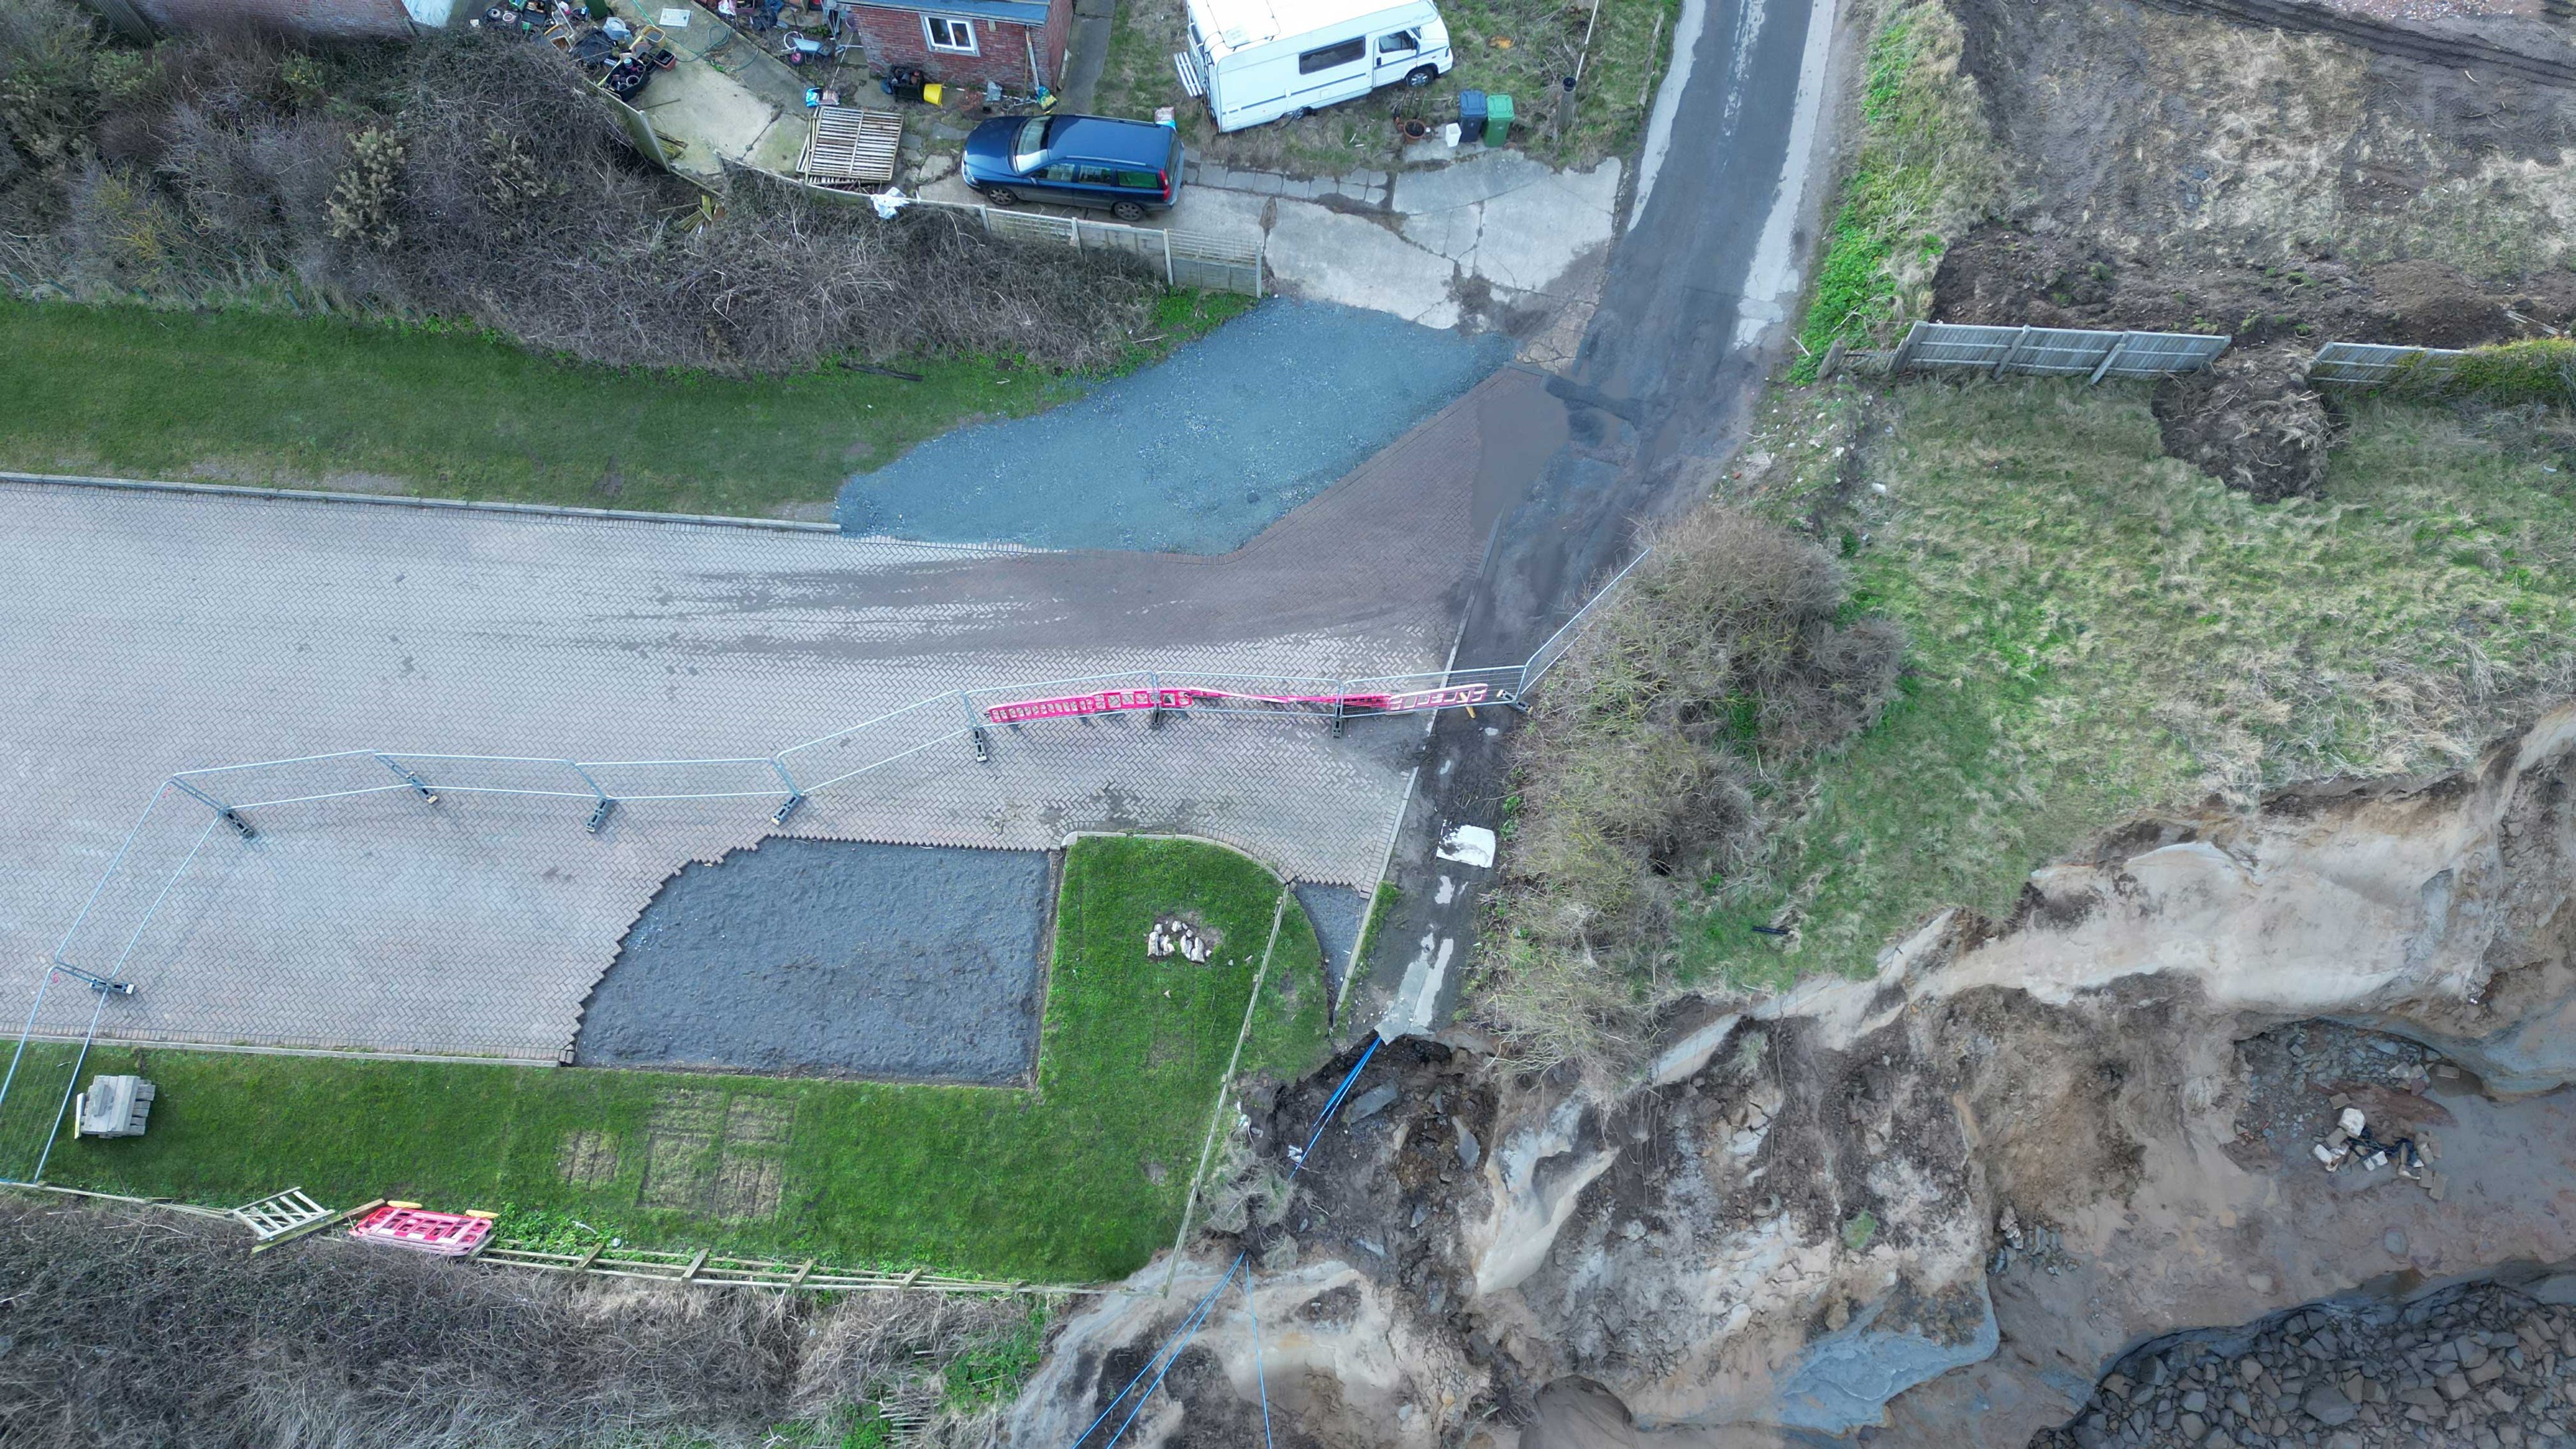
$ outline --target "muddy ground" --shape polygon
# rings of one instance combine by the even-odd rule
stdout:
[[[574,1051],[583,1066],[652,1066],[998,1084],[1024,1082],[1035,1068],[1042,964],[1049,940],[1056,858],[1047,853],[774,838],[711,863],[692,863],[669,879],[639,916],[586,1006]]]
[[[2334,428],[2331,402],[2305,385],[2306,358],[2325,340],[2462,348],[2576,329],[2576,272],[2568,269],[2570,222],[2576,222],[2576,95],[2538,81],[2469,70],[2122,0],[1955,0],[1966,36],[1964,66],[1976,78],[2010,183],[2003,213],[1951,242],[1934,277],[1934,316],[1950,322],[2231,334],[2236,344],[2212,373],[2164,382],[2155,401],[2167,452],[2262,500],[2321,495]],[[2542,30],[2487,38],[2563,50],[2559,39]]]

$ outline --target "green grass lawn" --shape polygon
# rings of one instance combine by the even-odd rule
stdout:
[[[1790,378],[1810,382],[1834,341],[1863,346],[1890,340],[1901,323],[1929,318],[1931,277],[1950,238],[1972,223],[2000,196],[2002,184],[1976,89],[1960,68],[1964,34],[1948,8],[1915,0],[1881,0],[1864,22],[1874,27],[1863,76],[1860,137],[1813,281]]]
[[[744,516],[817,515],[849,474],[880,467],[923,440],[981,418],[1022,416],[1077,395],[1093,382],[978,357],[904,363],[920,383],[833,367],[783,377],[750,379],[611,368],[553,360],[485,336],[246,312],[207,313],[0,301],[0,468],[394,492],[433,496]],[[1160,338],[1130,360],[1137,366],[1243,312],[1250,300],[1226,294],[1171,293],[1156,318]]]
[[[143,1049],[94,1051],[85,1072],[140,1072],[160,1088],[146,1138],[59,1142],[46,1176],[55,1184],[227,1206],[299,1184],[334,1206],[393,1196],[445,1209],[511,1209],[513,1221],[558,1230],[573,1220],[638,1241],[819,1257],[837,1265],[912,1265],[1041,1281],[1103,1280],[1132,1272],[1175,1230],[1219,1077],[1234,1046],[1280,888],[1262,867],[1219,847],[1183,841],[1084,839],[1067,854],[1035,1091],[603,1070],[468,1066]],[[1242,1069],[1291,1079],[1317,1068],[1325,1055],[1326,990],[1312,925],[1290,901]],[[1165,913],[1190,913],[1222,937],[1210,966],[1144,959],[1147,928]],[[43,1090],[12,1094],[6,1141],[32,1143],[55,1102]],[[724,1201],[756,1198],[764,1181],[777,1187],[774,1214],[727,1217]],[[28,1075],[59,1092],[67,1048],[46,1048]],[[703,1194],[697,1211],[647,1206],[675,1184]],[[712,1136],[656,1131],[678,1112],[714,1129]]]
[[[2145,390],[2034,381],[2016,384],[1912,384],[1894,393],[1891,430],[1867,472],[1888,494],[1865,491],[1846,537],[1859,608],[1898,619],[1910,637],[1903,700],[1845,751],[1780,786],[1792,819],[1761,869],[1720,885],[1705,911],[1681,928],[1685,962],[1696,972],[1777,983],[1806,972],[1866,970],[1882,946],[1928,912],[1953,904],[2006,916],[2028,871],[2136,811],[2192,807],[2214,796],[2241,808],[2270,787],[2298,779],[2453,768],[2518,715],[2576,684],[2576,468],[2543,437],[2496,433],[2444,408],[2356,400],[2321,502],[2257,503],[2161,453]],[[1818,452],[1804,486],[1827,487],[1837,431],[1817,426],[1816,410],[1849,405],[1820,390],[1786,395],[1772,434]],[[1792,905],[1803,939],[1794,956],[1750,929]],[[1805,515],[1812,498],[1797,487],[1746,501],[1783,519]]]

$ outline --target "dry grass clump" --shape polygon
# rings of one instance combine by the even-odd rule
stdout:
[[[1775,397],[1746,452],[1775,459],[1767,471],[1747,466],[1738,498],[1776,517],[1806,517],[1845,540],[1858,588],[1909,637],[1904,699],[1875,729],[1788,783],[1796,814],[1769,832],[1762,858],[1683,910],[1681,972],[1700,980],[1780,987],[1808,972],[1866,972],[1884,947],[1935,911],[1956,905],[2000,920],[2012,912],[2030,872],[2136,814],[2220,804],[2250,810],[2268,790],[2304,780],[2443,772],[2468,763],[2484,743],[2576,690],[2576,419],[2561,409],[2488,410],[2349,396],[2321,498],[2261,502],[2165,455],[2145,387],[2038,381],[1906,384],[1863,428],[1866,487],[1842,482],[1830,455],[1850,437],[1851,396],[1823,389]]]
[[[721,205],[642,161],[571,62],[552,48],[479,32],[432,33],[407,46],[319,50],[260,35],[196,35],[137,52],[105,41],[63,0],[0,0],[0,278],[22,295],[289,308],[467,320],[541,347],[608,364],[779,371],[838,354],[1002,353],[1069,368],[1112,363],[1143,329],[1158,287],[1133,261],[1092,253],[1028,252],[918,208],[893,222],[749,173],[737,173]]]
[[[924,1294],[860,1294],[836,1306],[780,1295],[605,1284],[498,1272],[325,1237],[253,1259],[246,1235],[227,1223],[0,1197],[0,1445],[333,1449],[519,1449],[524,1446],[764,1444],[791,1415],[827,1426],[847,1421],[860,1405],[909,1393],[939,1412],[941,1372],[1030,1323],[1026,1303]]]
[[[1885,620],[1843,620],[1849,584],[1839,564],[1815,544],[1729,508],[1711,505],[1688,516],[1655,540],[1655,554],[1575,645],[1536,701],[1520,746],[1518,833],[1478,1017],[1536,1066],[1572,1059],[1615,1074],[1642,1048],[1648,1017],[1672,987],[1669,933],[1678,892],[1737,869],[1751,857],[1766,823],[1754,784],[1762,775],[1842,740],[1872,720],[1893,695],[1902,640]]]

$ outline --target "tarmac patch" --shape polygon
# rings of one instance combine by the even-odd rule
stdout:
[[[574,1057],[583,1066],[672,1066],[778,1075],[1019,1084],[1029,1079],[1036,1058],[1042,961],[1050,939],[1055,866],[1049,853],[775,838],[675,873],[640,913],[585,1008]],[[784,1127],[721,1117],[689,1130],[742,1143]],[[658,1132],[679,1132],[680,1093]],[[724,1109],[720,1097],[712,1111],[760,1112],[747,1097]]]

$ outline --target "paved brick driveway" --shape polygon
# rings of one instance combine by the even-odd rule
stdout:
[[[1235,555],[1205,560],[1129,554],[981,554],[802,533],[0,484],[0,660],[21,706],[0,715],[8,794],[0,841],[0,1012],[23,1013],[42,967],[161,778],[173,770],[352,749],[625,759],[758,755],[960,687],[1137,668],[1348,676],[1438,668],[1499,494],[1513,485],[1480,440],[1524,404],[1535,378],[1507,371]],[[775,798],[627,803],[595,837],[579,798],[450,793],[435,807],[402,791],[255,809],[259,838],[243,842],[191,798],[161,796],[70,947],[76,963],[123,966],[141,991],[106,1007],[107,1034],[145,1040],[554,1058],[628,923],[668,873],[766,835]],[[790,832],[906,843],[1045,847],[1077,829],[1181,830],[1236,842],[1306,879],[1372,885],[1421,732],[1390,721],[1334,738],[1313,724],[1194,716],[1150,732],[1140,717],[995,730],[989,764],[953,740],[814,796]],[[233,800],[281,800],[393,777],[364,758],[208,781]],[[560,768],[453,764],[422,769],[432,778],[579,790]],[[88,992],[57,986],[39,1027],[77,1032],[94,1004]],[[708,766],[688,785],[768,791],[765,766]],[[882,754],[872,740],[798,757],[803,780],[830,775],[823,757]],[[670,775],[606,771],[612,794],[657,793]],[[917,716],[925,732],[954,728],[944,703]]]

